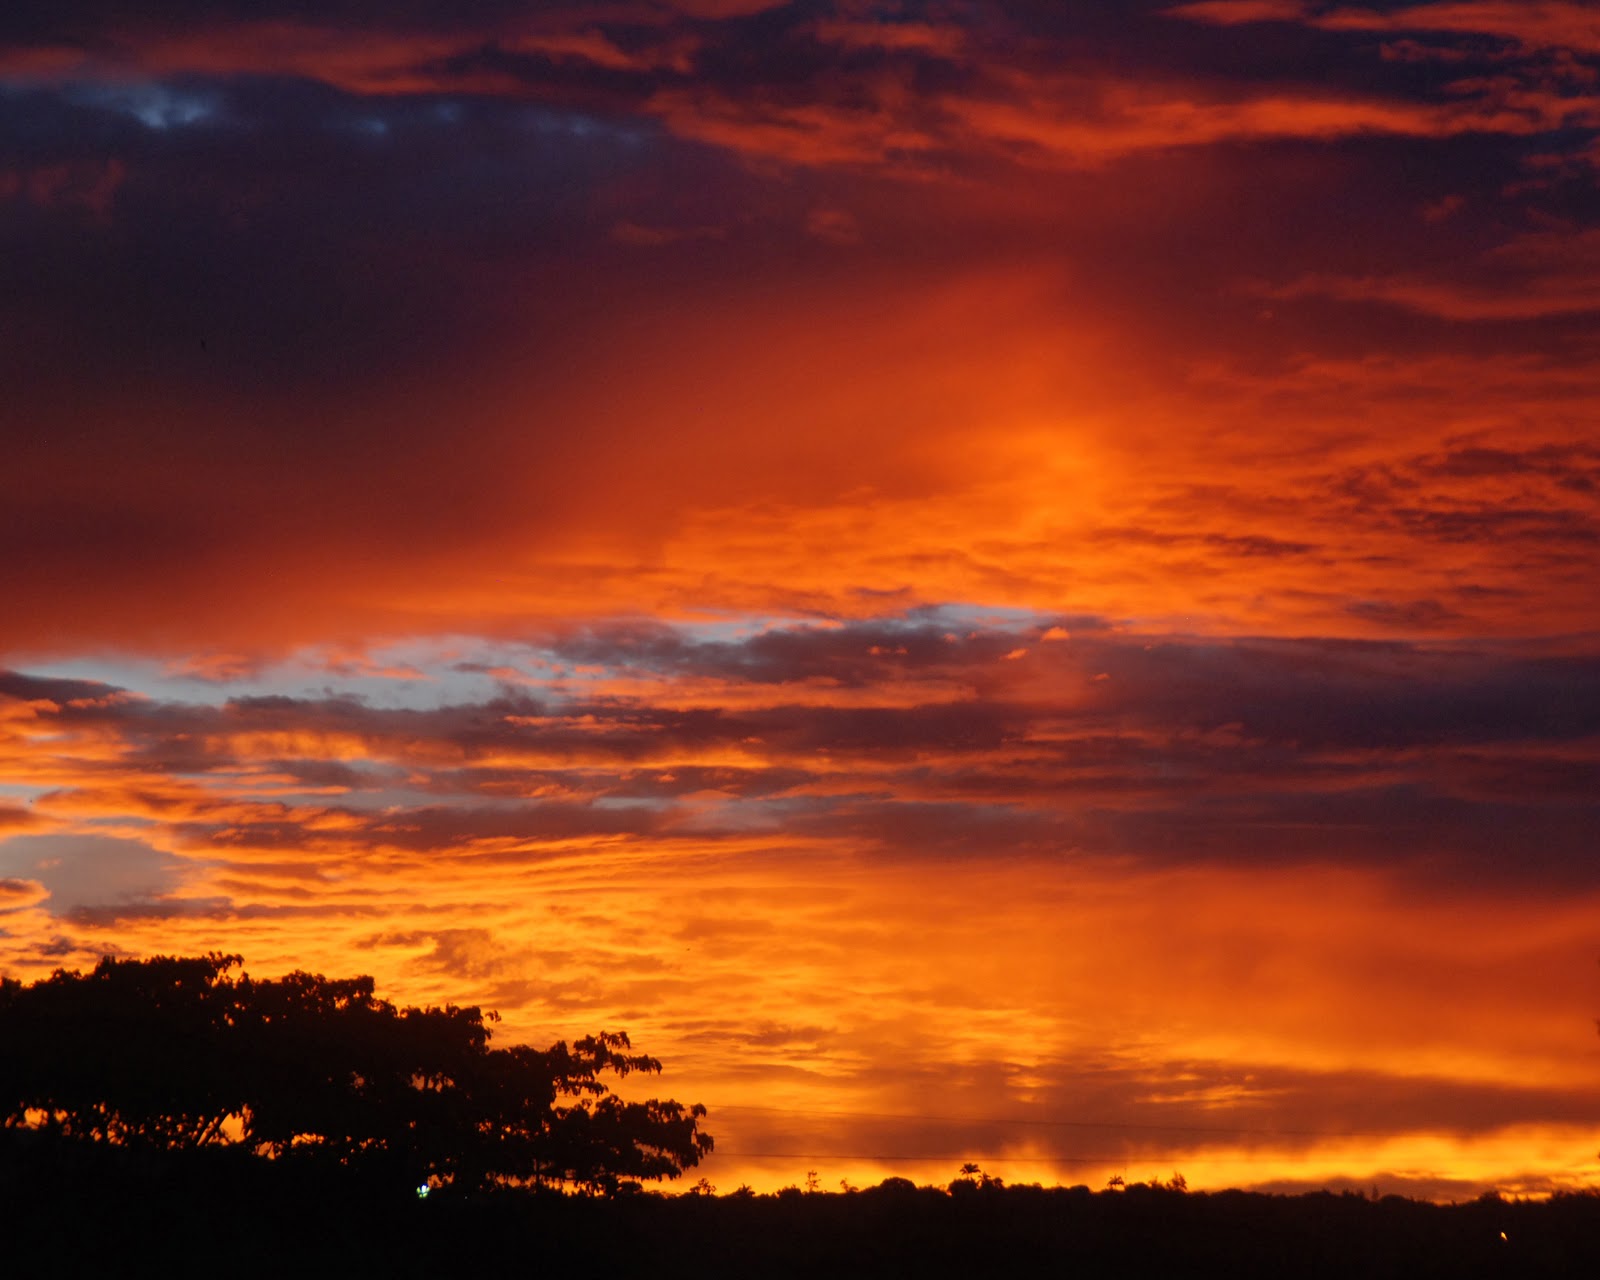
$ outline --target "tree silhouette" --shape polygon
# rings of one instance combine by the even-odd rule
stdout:
[[[705,1108],[658,1100],[627,1102],[613,1095],[602,1077],[661,1072],[659,1060],[633,1052],[626,1034],[604,1033],[541,1050],[526,1046],[494,1049],[479,1008],[401,1008],[376,997],[372,978],[334,979],[298,971],[276,981],[231,974],[242,958],[214,953],[200,958],[102,959],[90,974],[62,971],[29,986],[0,978],[0,1125],[74,1139],[174,1152],[227,1143],[265,1157],[343,1166],[412,1186],[428,1183],[476,1190],[492,1184],[569,1185],[610,1193],[627,1180],[671,1178],[698,1164],[713,1143],[698,1127]]]

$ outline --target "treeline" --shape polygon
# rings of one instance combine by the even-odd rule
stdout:
[[[1119,1191],[1016,1186],[961,1193],[891,1182],[847,1194],[665,1195],[650,1191],[601,1198],[492,1188],[470,1195],[393,1196],[337,1167],[292,1168],[223,1147],[185,1155],[76,1144],[22,1161],[0,1161],[0,1220],[7,1221],[5,1258],[18,1275],[281,1276],[287,1274],[428,1277],[480,1274],[801,1280],[848,1277],[982,1280],[1011,1275],[1100,1280],[1188,1277],[1402,1280],[1505,1278],[1535,1280],[1600,1275],[1600,1197],[1568,1194],[1542,1203],[1484,1199],[1452,1206],[1351,1194],[1274,1195],[1187,1192],[1138,1184]]]

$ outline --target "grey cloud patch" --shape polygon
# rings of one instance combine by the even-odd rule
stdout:
[[[378,790],[396,785],[405,779],[403,770],[333,760],[293,759],[273,761],[271,767],[287,775],[297,782],[311,788],[328,788],[358,792]]]
[[[184,862],[142,841],[95,835],[16,836],[0,843],[0,873],[37,880],[50,894],[45,906],[55,915],[68,915],[80,909],[99,909],[152,903],[181,886]]]
[[[1540,893],[1600,886],[1600,869],[1593,855],[1593,835],[1600,811],[1592,801],[1554,802],[1459,798],[1428,784],[1377,784],[1324,793],[1291,791],[1250,796],[1197,797],[1183,804],[1151,804],[1132,809],[1089,808],[1066,828],[1082,848],[1119,850],[1152,860],[1271,865],[1299,863],[1364,864],[1387,868],[1420,889]]]
[[[58,704],[106,699],[124,692],[116,686],[96,681],[32,676],[17,671],[0,669],[0,696],[25,702],[48,701]]]
[[[209,897],[204,899],[157,898],[152,900],[138,900],[100,906],[79,906],[66,913],[65,918],[72,924],[93,929],[103,929],[130,921],[167,921],[179,919],[196,919],[223,921],[241,918],[245,913],[237,908],[230,898]]]
[[[767,629],[735,641],[699,640],[665,625],[642,623],[588,627],[553,638],[548,648],[564,661],[643,669],[665,674],[717,676],[759,684],[779,684],[821,677],[850,688],[874,686],[886,673],[976,667],[1004,655],[1021,642],[1037,639],[1037,632],[992,626],[979,629],[933,610],[914,610],[903,616],[852,622],[843,626],[800,625]],[[1080,637],[1108,631],[1111,624],[1104,619],[1075,615],[1050,620]]]
[[[220,97],[217,93],[183,88],[154,82],[127,84],[87,84],[68,85],[63,95],[70,103],[127,115],[148,129],[163,130],[227,123],[222,117]]]
[[[172,829],[187,842],[223,850],[231,848],[301,850],[345,849],[350,847],[399,849],[417,852],[452,851],[471,853],[479,842],[526,844],[605,836],[664,836],[665,814],[649,805],[607,806],[556,802],[491,808],[479,806],[395,808],[370,813],[346,808],[294,809],[220,822],[181,822]],[[325,832],[301,821],[312,816],[340,818],[337,828]]]
[[[1428,631],[1439,630],[1464,620],[1464,615],[1432,598],[1407,601],[1367,600],[1353,601],[1345,607],[1348,613],[1397,630],[1412,631]]]

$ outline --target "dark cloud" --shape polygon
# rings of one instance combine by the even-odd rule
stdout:
[[[1427,459],[1421,467],[1433,475],[1465,478],[1536,475],[1553,477],[1564,486],[1586,492],[1592,491],[1600,471],[1600,450],[1583,448],[1551,446],[1520,450],[1465,444],[1438,457]]]
[[[274,772],[282,773],[308,788],[333,789],[344,791],[369,791],[399,784],[404,780],[404,773],[398,768],[385,769],[351,764],[342,761],[298,759],[272,761],[267,767]]]
[[[476,794],[505,797],[526,797],[558,795],[596,799],[661,801],[708,792],[747,799],[781,795],[817,780],[817,774],[803,769],[767,764],[739,768],[678,765],[633,769],[580,768],[560,769],[496,767],[432,770],[423,784],[413,779],[412,785],[434,794],[457,796]]]
[[[1589,851],[1596,814],[1591,803],[1469,799],[1429,785],[1406,783],[1357,787],[1322,793],[1281,792],[1267,796],[1197,799],[1183,806],[1146,804],[1136,809],[1092,809],[1072,825],[1080,848],[1125,850],[1151,860],[1285,867],[1301,863],[1376,867],[1390,871],[1410,887],[1446,895],[1489,891],[1540,895],[1553,889],[1588,890],[1600,883]]]
[[[1407,601],[1353,601],[1346,608],[1354,615],[1373,621],[1385,627],[1416,633],[1443,629],[1464,620],[1463,615],[1433,599]]]
[[[113,697],[124,692],[115,686],[97,681],[35,677],[19,672],[0,669],[0,697],[24,701],[48,701],[63,706],[75,703],[92,703]]]
[[[1162,862],[1339,863],[1389,867],[1441,883],[1588,884],[1600,670],[1592,656],[1405,642],[1139,637],[1081,618],[1011,629],[952,630],[950,619],[911,615],[897,621],[767,630],[740,640],[702,640],[668,627],[589,628],[544,642],[532,652],[606,677],[596,688],[547,687],[421,710],[375,706],[356,698],[248,697],[213,706],[126,699],[99,685],[54,688],[72,696],[37,713],[52,731],[120,743],[113,759],[91,763],[77,784],[45,793],[31,812],[113,811],[131,805],[157,819],[185,846],[227,858],[241,851],[344,857],[363,850],[519,861],[570,840],[709,840],[758,831],[831,842],[896,858],[1002,857],[1020,854],[1123,854]],[[185,790],[176,779],[241,776],[276,788],[246,803]],[[653,698],[687,680],[704,682],[703,706],[661,706]],[[1439,623],[1439,614],[1427,609],[1383,618],[1411,630]],[[25,695],[55,686],[15,675],[10,686]],[[877,689],[902,689],[890,705],[871,705]],[[848,690],[865,691],[869,706],[840,705]],[[735,752],[745,763],[702,763]],[[612,678],[632,691],[605,692]]]
[[[1040,640],[1044,628],[956,635],[942,623],[903,623],[770,631],[740,642],[697,642],[670,632],[591,631],[554,649],[564,660],[664,679],[715,678],[730,690],[761,689],[763,706],[719,706],[714,685],[704,706],[668,710],[638,696],[588,696],[575,688],[536,696],[520,693],[426,710],[377,707],[355,698],[247,697],[215,707],[121,698],[111,686],[10,676],[10,688],[23,697],[59,696],[59,709],[43,713],[62,726],[106,726],[126,736],[137,761],[188,772],[238,763],[226,745],[235,737],[266,734],[352,735],[366,742],[376,761],[467,759],[509,749],[567,758],[643,759],[671,746],[747,743],[765,755],[822,750],[847,753],[986,752],[1021,740],[1030,723],[1043,718],[1067,720],[1082,740],[1106,729],[1171,736],[1227,730],[1246,741],[1290,744],[1302,750],[1371,749],[1519,741],[1568,742],[1591,735],[1600,719],[1600,666],[1587,653],[1515,656],[1486,647],[1318,640],[1148,638],[1077,628],[1069,641]],[[895,679],[943,680],[966,695],[951,701],[931,686],[925,701],[899,706],[851,706],[797,696],[809,680],[831,689],[867,689]],[[361,782],[362,776],[324,764],[279,760],[279,766],[308,781]],[[1437,621],[1441,615],[1424,603],[1416,617]]]
[[[74,927],[94,933],[123,926],[188,920],[225,922],[250,917],[252,908],[239,909],[228,897],[212,896],[192,899],[162,898],[145,901],[126,901],[101,905],[79,905],[64,914],[64,918]],[[289,914],[276,908],[268,914]],[[314,915],[320,912],[313,910],[296,913]]]
[[[549,802],[487,809],[464,805],[428,808],[394,808],[375,813],[334,807],[289,809],[267,806],[261,814],[217,822],[180,822],[173,825],[174,834],[191,845],[224,851],[230,849],[301,851],[312,853],[369,848],[423,852],[438,852],[515,861],[545,842],[602,837],[656,835],[668,816],[643,806],[609,806]],[[317,830],[317,820],[336,820],[328,830]]]

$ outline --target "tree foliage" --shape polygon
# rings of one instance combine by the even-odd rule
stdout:
[[[634,1052],[626,1034],[604,1033],[541,1050],[524,1045],[492,1049],[484,1014],[477,1008],[400,1008],[376,996],[371,977],[337,979],[301,972],[266,981],[239,972],[240,956],[215,954],[194,958],[102,959],[89,974],[61,970],[31,986],[0,978],[0,1125],[48,1131],[60,1137],[177,1152],[228,1143],[268,1158],[343,1165],[384,1177],[476,1189],[495,1184],[563,1185],[610,1192],[627,1180],[674,1178],[710,1152],[713,1140],[698,1128],[706,1109],[663,1100],[626,1101],[612,1093],[604,1077],[660,1073],[660,1061]]]

